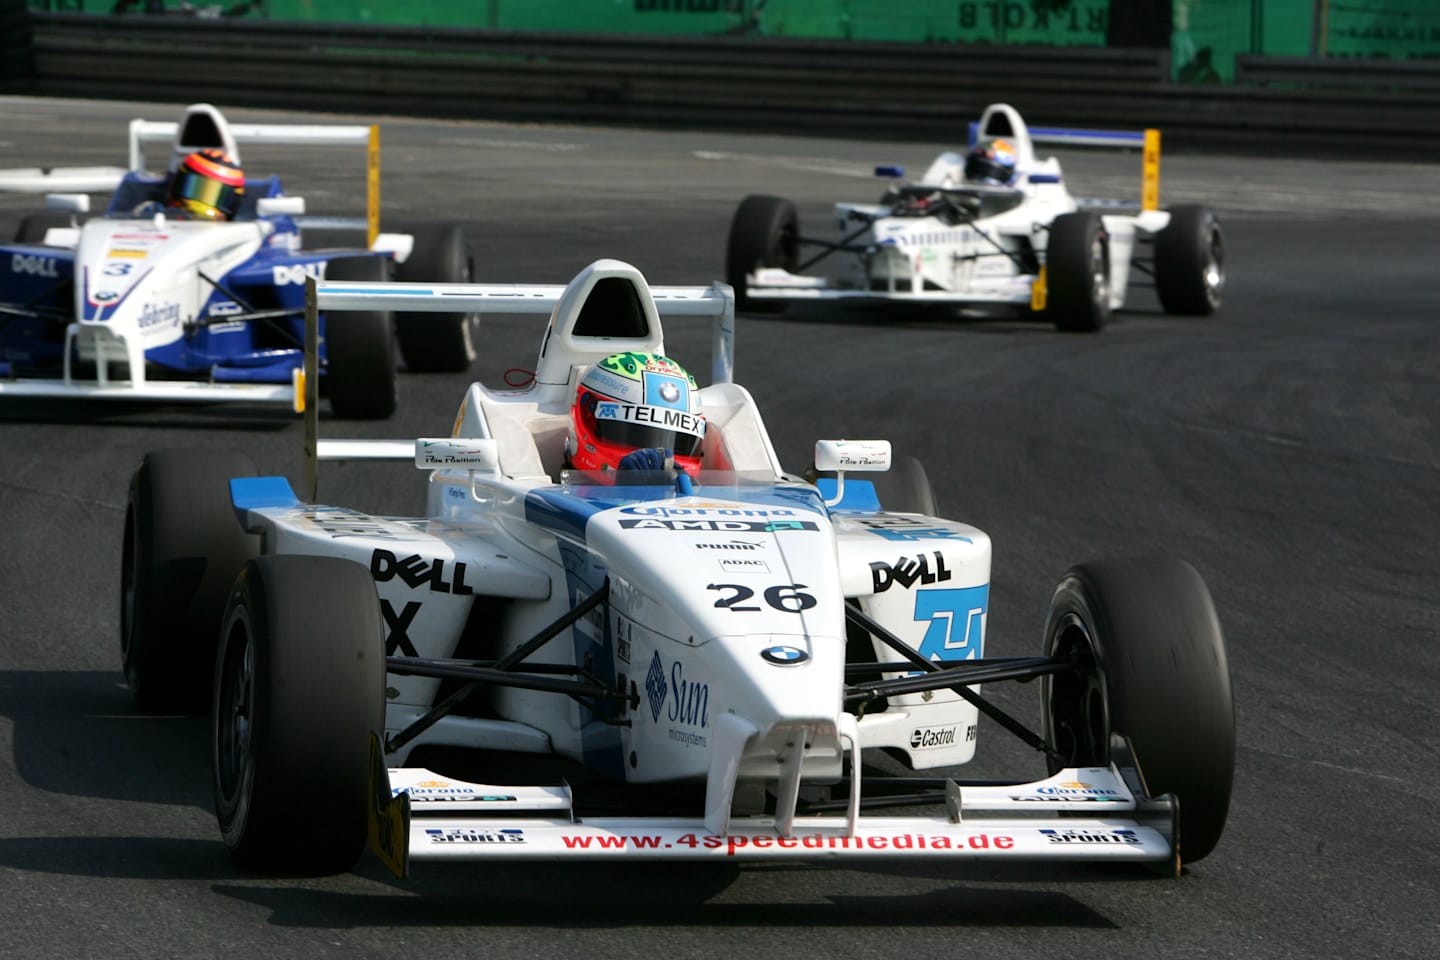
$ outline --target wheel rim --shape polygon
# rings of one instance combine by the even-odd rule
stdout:
[[[220,794],[229,806],[240,808],[246,792],[241,788],[251,773],[251,744],[254,715],[254,654],[249,631],[238,617],[231,629],[232,634],[226,646],[215,709],[215,764]],[[234,819],[243,819],[238,808]]]
[[[1103,675],[1096,662],[1093,643],[1085,624],[1071,613],[1058,626],[1051,656],[1076,658],[1089,664],[1088,669],[1052,676],[1045,690],[1047,741],[1057,756],[1051,759],[1056,768],[1103,765],[1108,762],[1109,744],[1109,719]]]
[[[1205,248],[1205,258],[1202,273],[1205,295],[1209,305],[1213,308],[1219,305],[1224,285],[1224,261],[1223,242],[1218,230],[1211,229]]]
[[[1108,303],[1108,259],[1103,234],[1097,233],[1092,240],[1090,254],[1090,259],[1092,272],[1091,281],[1091,293],[1092,301],[1097,308],[1103,309]]]

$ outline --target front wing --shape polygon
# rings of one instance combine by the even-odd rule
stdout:
[[[791,273],[779,268],[762,268],[747,277],[746,296],[758,300],[863,300],[980,306],[1009,305],[1036,309],[1034,288],[1036,277],[1032,275],[1017,275],[1000,282],[963,291],[925,289],[918,284],[894,283],[887,289],[865,289],[835,286],[829,278],[808,276]]]
[[[943,816],[858,816],[853,804],[846,815],[796,816],[791,829],[783,834],[772,817],[734,817],[724,835],[708,832],[701,818],[575,817],[569,787],[490,786],[453,780],[424,769],[377,769],[378,749],[372,754],[371,848],[398,874],[405,875],[410,861],[519,859],[770,860],[850,860],[918,858],[1050,861],[1114,860],[1157,863],[1173,869],[1177,861],[1176,804],[1170,797],[1147,798],[1135,769],[1126,776],[1119,767],[1070,768],[1035,783],[977,786],[946,784]]]

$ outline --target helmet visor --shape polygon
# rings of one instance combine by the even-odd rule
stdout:
[[[601,442],[637,449],[658,447],[668,449],[676,456],[692,457],[698,455],[703,440],[705,425],[703,417],[681,411],[644,405],[626,404],[600,398],[594,409],[594,435]]]
[[[964,176],[968,181],[982,183],[1007,184],[1014,177],[1014,165],[1007,165],[985,154],[975,153],[967,158],[964,169]]]
[[[238,208],[240,195],[243,191],[234,186],[194,172],[180,171],[172,183],[170,191],[170,200],[175,201],[185,200],[209,206],[232,217]]]

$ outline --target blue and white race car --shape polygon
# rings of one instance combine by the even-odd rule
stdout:
[[[300,403],[305,279],[460,282],[471,279],[471,254],[458,225],[428,225],[403,233],[378,233],[378,143],[376,127],[355,126],[232,125],[210,104],[188,106],[179,123],[131,121],[129,169],[100,168],[0,171],[0,189],[50,193],[48,211],[23,218],[13,242],[0,245],[0,397],[45,396],[164,400],[243,400]],[[195,151],[218,148],[239,165],[239,144],[348,145],[368,148],[371,183],[368,224],[304,218],[304,198],[286,196],[277,177],[245,177],[242,203],[230,221],[189,219],[165,203],[171,173]],[[345,418],[389,417],[395,406],[395,340],[411,370],[465,370],[474,356],[473,318],[464,314],[417,316],[378,309],[323,325],[319,372],[335,414]],[[302,227],[318,225],[368,227],[368,247],[303,250]],[[144,144],[171,143],[169,174],[145,173]],[[114,189],[104,216],[75,223],[89,208],[89,191]]]
[[[1125,302],[1129,286],[1151,279],[1162,307],[1170,314],[1204,316],[1219,308],[1225,283],[1224,242],[1219,221],[1210,209],[1194,205],[1159,206],[1159,131],[1134,132],[1030,129],[1012,106],[992,103],[973,127],[970,153],[942,152],[918,180],[905,181],[902,167],[880,166],[875,173],[893,180],[878,203],[835,203],[833,239],[802,232],[794,203],[775,196],[748,195],[735,211],[728,239],[725,274],[745,306],[761,309],[793,301],[882,301],[1038,316],[1068,331],[1098,331]],[[1033,146],[1038,142],[1143,150],[1141,201],[1076,198],[1069,192],[1058,159],[1038,157]]]
[[[126,673],[141,704],[167,710],[212,699],[213,788],[221,832],[235,860],[254,869],[348,871],[368,843],[398,873],[425,859],[860,859],[1121,860],[1174,868],[1208,855],[1222,835],[1232,786],[1234,717],[1223,638],[1207,588],[1192,566],[1163,558],[1076,565],[1057,586],[1037,655],[1008,659],[987,655],[991,540],[972,525],[939,517],[923,469],[879,441],[817,440],[815,483],[782,470],[752,395],[728,379],[734,306],[729,288],[650,287],[631,265],[599,260],[564,287],[317,284],[317,309],[373,309],[378,297],[406,308],[548,315],[533,384],[522,390],[470,386],[446,435],[405,441],[313,440],[304,501],[284,477],[259,477],[244,457],[167,450],[146,455],[134,475],[126,519],[122,635]],[[711,384],[697,390],[704,421],[695,475],[662,469],[575,471],[566,447],[577,390],[596,364],[613,381],[614,359],[664,353],[661,317],[711,317],[718,351]],[[429,503],[425,517],[385,517],[314,502],[314,463],[329,459],[397,460],[421,469]],[[981,714],[1031,745],[1046,775],[987,782],[957,779],[954,768],[974,758]],[[1032,730],[979,692],[986,683],[1039,680],[1042,729]],[[663,368],[634,365],[635,398],[667,397]],[[918,776],[874,778],[865,750],[899,756]],[[504,777],[505,757],[538,757],[517,774]],[[166,574],[175,568],[204,571],[190,580]]]

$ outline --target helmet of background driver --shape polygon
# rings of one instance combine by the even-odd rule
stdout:
[[[585,470],[617,469],[621,458],[637,449],[661,447],[672,451],[676,464],[690,474],[697,470],[706,424],[700,408],[696,380],[678,363],[657,353],[616,353],[597,362],[581,377],[571,415],[571,426],[566,448],[573,468]]]
[[[167,207],[182,209],[198,219],[230,221],[236,214],[244,194],[244,177],[241,169],[224,150],[207,149],[188,154],[173,174],[166,202]]]
[[[1016,178],[1017,152],[1011,143],[1003,138],[979,142],[967,155],[964,168],[964,178],[968,183],[1002,186],[1010,184]]]

